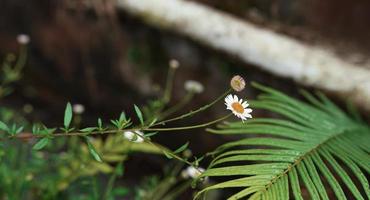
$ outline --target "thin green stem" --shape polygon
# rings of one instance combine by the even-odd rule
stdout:
[[[113,173],[109,179],[105,192],[102,198],[104,200],[108,199],[109,195],[111,192],[114,186],[114,183],[118,174],[118,172],[117,172],[120,167],[122,167],[122,165],[123,161],[120,161],[115,169]]]
[[[183,119],[205,110],[212,106],[216,103],[221,100],[228,94],[233,90],[230,87],[224,94],[220,96],[210,103],[204,106],[203,106],[196,110],[195,111],[191,111],[187,113],[171,119],[166,120],[159,122],[158,122],[151,126],[164,125],[166,123],[178,120]]]
[[[194,166],[194,164],[183,158],[177,155],[170,150],[158,144],[152,142],[143,136],[139,134],[137,134],[137,136],[143,138],[146,143],[147,141],[147,143],[152,145],[162,150],[163,152],[164,153],[171,156],[171,157],[183,162],[191,166]]]
[[[193,129],[205,127],[216,123],[226,119],[232,115],[232,113],[229,114],[221,118],[205,123],[197,125],[187,126],[182,127],[164,128],[152,128],[142,129],[145,131],[167,131],[184,130]]]
[[[180,102],[167,110],[163,111],[158,118],[158,120],[161,120],[166,118],[179,110],[183,107],[194,97],[194,93],[192,92],[190,92],[185,95],[185,96]]]
[[[176,197],[177,197],[187,189],[191,186],[191,184],[192,180],[188,180],[186,181],[177,187],[169,193],[167,194],[166,195],[162,200],[169,200],[176,199]]]
[[[96,176],[93,176],[91,177],[92,185],[93,198],[97,200],[99,197],[98,192],[99,194],[98,190],[98,187],[97,180]]]
[[[196,125],[180,127],[166,128],[149,128],[145,127],[133,128],[117,130],[94,131],[89,133],[83,132],[60,133],[56,133],[49,135],[28,135],[29,138],[41,138],[48,137],[77,136],[84,136],[101,134],[122,133],[126,131],[131,131],[135,133],[135,131],[167,131],[184,130],[200,128],[208,126],[216,123],[226,119],[232,115],[232,113],[229,114],[223,117],[206,123]],[[7,137],[10,139],[17,138],[24,138],[20,135],[16,135],[15,136],[11,136]]]
[[[168,74],[167,76],[165,89],[163,97],[163,102],[166,104],[170,101],[171,95],[173,84],[174,74],[176,70],[176,68],[170,67],[169,66]]]
[[[23,45],[22,46],[21,44],[19,57],[14,67],[14,70],[19,73],[25,65],[26,64],[27,56],[27,46]]]

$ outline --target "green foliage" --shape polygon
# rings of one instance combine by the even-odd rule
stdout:
[[[88,127],[78,130],[81,132],[87,133],[91,133],[93,131],[97,130],[97,127]]]
[[[67,103],[65,110],[64,119],[64,127],[66,131],[68,131],[70,124],[72,120],[72,115],[73,115],[72,111],[72,107],[70,103]]]
[[[100,156],[93,145],[92,143],[91,145],[90,138],[86,136],[85,137],[86,142],[88,146],[88,148],[90,153],[96,161],[101,162],[103,162]]]
[[[125,114],[126,113],[122,112],[119,118],[120,119],[112,120],[111,119],[111,123],[119,130],[121,130],[125,128],[130,126],[132,123],[131,124],[131,119],[128,119]]]
[[[102,122],[101,118],[98,118],[98,127],[97,127],[99,131],[103,131],[104,130],[103,126],[103,122]]]
[[[186,143],[174,151],[173,153],[176,154],[180,153],[187,149],[189,145],[189,142],[186,142]]]
[[[190,159],[191,155],[186,156],[189,142],[172,151],[152,141],[151,137],[162,131],[173,131],[205,127],[227,118],[230,114],[216,120],[198,125],[178,127],[158,127],[177,120],[182,120],[207,109],[223,99],[231,90],[220,96],[210,103],[190,112],[169,119],[165,119],[175,113],[190,101],[194,94],[188,93],[183,100],[171,107],[167,107],[171,97],[175,68],[170,68],[162,98],[154,99],[139,107],[134,105],[135,112],[140,124],[136,125],[122,112],[118,118],[104,124],[102,119],[98,118],[97,125],[79,129],[80,116],[72,121],[73,117],[72,107],[69,102],[65,107],[63,127],[49,128],[41,124],[28,125],[24,118],[5,108],[0,107],[0,199],[11,199],[119,199],[133,197],[131,189],[114,184],[116,178],[123,175],[125,162],[132,153],[139,152],[162,155],[180,161],[165,172],[163,177],[155,176],[145,181],[136,191],[136,199],[165,200],[177,199],[191,184],[191,180],[182,179],[179,175],[184,163],[196,168],[206,156]],[[238,122],[221,124],[217,129],[208,129],[209,133],[242,136],[242,139],[224,144],[208,155],[212,155],[213,159],[207,170],[197,178],[202,180],[206,177],[222,177],[228,180],[205,188],[199,192],[196,198],[212,190],[227,188],[240,188],[228,199],[261,199],[276,200],[292,198],[301,199],[305,198],[327,200],[334,196],[338,199],[370,199],[370,192],[368,178],[370,171],[370,128],[361,119],[360,115],[350,106],[351,117],[342,111],[322,94],[312,95],[306,92],[302,92],[310,104],[293,99],[277,91],[260,85],[253,84],[264,92],[257,101],[249,101],[254,108],[268,110],[279,114],[283,117],[277,119],[263,118],[249,120],[245,123]],[[12,93],[12,89],[9,85],[21,78],[21,72],[25,59],[25,48],[13,68],[15,57],[10,56],[3,64],[0,80],[0,98]],[[23,130],[32,126],[32,131]],[[103,173],[106,178],[99,178]],[[58,129],[64,131],[55,133]]]
[[[245,123],[237,122],[223,124],[217,129],[208,129],[208,131],[215,134],[244,136],[242,139],[224,144],[217,148],[213,153],[214,157],[209,167],[200,177],[224,177],[229,180],[207,187],[198,193],[197,197],[211,190],[227,188],[242,188],[238,191],[227,199],[257,199],[280,200],[289,199],[291,192],[295,199],[331,199],[328,191],[333,190],[336,199],[347,199],[351,196],[357,199],[370,199],[369,183],[366,177],[370,171],[370,129],[367,125],[349,117],[333,103],[320,93],[315,97],[304,91],[304,95],[311,104],[296,100],[275,90],[254,83],[253,85],[264,92],[257,101],[251,101],[252,108],[263,109],[280,114],[284,119],[261,118],[249,120]],[[303,195],[302,188],[308,191],[309,197]],[[346,194],[344,188],[348,188],[351,194]]]
[[[20,133],[25,128],[22,126],[17,127],[19,126],[15,123],[13,123],[10,127],[9,126],[7,130],[8,134],[12,135],[10,136],[15,136],[15,135]]]
[[[123,175],[123,165],[130,153],[140,152],[156,154],[162,154],[162,151],[170,151],[154,142],[132,143],[122,136],[122,130],[133,124],[123,111],[118,119],[111,120],[113,127],[108,124],[103,124],[102,119],[98,119],[97,127],[89,127],[78,129],[72,126],[78,126],[76,119],[72,125],[73,112],[70,102],[65,107],[63,127],[59,128],[49,128],[41,123],[29,124],[22,115],[11,109],[0,106],[0,199],[107,199],[111,200],[124,198],[130,190],[124,187],[115,185],[115,177]],[[1,67],[0,82],[0,98],[7,96],[13,91],[11,84],[21,79],[21,72],[25,62],[26,54],[26,49],[23,45],[20,57],[14,65],[12,64],[16,59],[14,55],[9,55]],[[111,174],[108,184],[99,183],[100,179],[97,175]],[[143,117],[139,108],[135,105],[135,110],[142,125],[144,125]],[[115,133],[103,138],[93,137],[94,134]],[[144,134],[146,140],[150,141],[149,137],[154,135],[158,132],[149,132]],[[149,125],[150,127],[156,122],[155,117]],[[29,132],[24,128],[32,128]],[[54,133],[58,130],[62,130],[63,132]],[[70,137],[58,137],[60,136],[72,136]],[[43,149],[44,151],[34,151]]]
[[[136,192],[135,199],[140,200],[175,200],[179,198],[190,186],[192,180],[183,179],[180,177],[178,177],[184,164],[178,163],[174,166],[173,163],[165,167],[164,174],[165,174],[163,178],[161,178],[157,175],[147,177],[143,179],[139,187],[136,188]]]
[[[22,70],[25,64],[26,57],[27,53],[27,49],[25,47],[21,47],[20,52],[18,58],[13,54],[8,54],[4,60],[1,66],[0,72],[0,98],[4,97],[12,93],[13,89],[10,85],[18,81],[22,76]]]
[[[43,138],[39,140],[33,147],[34,150],[41,150],[43,148],[49,143],[50,139],[48,138]]]
[[[8,127],[4,122],[0,121],[0,130],[7,132],[9,131],[9,128]]]
[[[127,193],[127,189],[112,185],[111,189],[107,192],[101,191],[93,192],[91,187],[85,189],[85,184],[94,185],[91,179],[100,174],[114,174],[114,163],[125,161],[130,153],[139,152],[161,154],[161,150],[152,144],[144,143],[137,143],[133,144],[127,140],[120,134],[109,135],[104,140],[100,138],[95,138],[85,145],[75,140],[80,137],[62,138],[57,139],[52,135],[57,129],[38,124],[34,124],[31,131],[37,141],[34,144],[32,150],[38,150],[45,149],[45,152],[32,151],[29,144],[15,141],[15,143],[7,137],[2,138],[0,153],[0,192],[0,198],[19,199],[23,199],[27,196],[32,195],[32,199],[67,199],[66,195],[71,195],[70,199],[97,199],[104,194],[108,199],[121,198]],[[3,117],[8,111],[4,113],[0,111],[0,118],[5,119],[3,124],[4,132],[10,136],[14,133],[19,133],[24,126],[8,123],[11,118]],[[80,136],[89,135],[99,127],[88,127],[77,131],[78,132],[84,133]],[[130,120],[123,115],[116,121],[126,126]],[[22,121],[18,123],[28,127],[28,122]],[[96,161],[98,155],[104,163]],[[74,186],[81,189],[77,191],[73,190]],[[104,131],[110,127],[101,127]],[[90,156],[94,153],[90,151],[94,151],[97,155]],[[105,189],[105,184],[100,187]],[[96,192],[99,196],[93,196]],[[10,116],[17,116],[13,114]]]
[[[144,121],[142,113],[139,107],[135,105],[134,104],[134,108],[138,118],[139,118],[140,122],[142,126],[144,125]]]

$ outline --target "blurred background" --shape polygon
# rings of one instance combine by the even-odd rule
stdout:
[[[304,87],[289,79],[281,78],[262,70],[256,66],[245,63],[234,57],[206,46],[183,35],[151,26],[118,8],[115,0],[42,0],[31,2],[24,0],[0,0],[0,57],[3,61],[19,54],[21,46],[17,41],[18,34],[27,34],[30,39],[27,49],[27,60],[20,80],[14,84],[14,93],[0,100],[0,105],[10,107],[31,122],[41,121],[50,126],[59,126],[62,122],[65,105],[69,100],[72,104],[81,104],[86,108],[81,118],[81,126],[88,126],[95,123],[98,116],[107,121],[119,115],[123,109],[128,115],[134,116],[132,104],[142,105],[162,95],[170,60],[174,59],[181,63],[175,74],[173,96],[170,105],[179,101],[185,96],[184,84],[185,80],[196,80],[203,84],[205,89],[203,93],[197,95],[183,110],[185,112],[210,102],[224,92],[229,86],[229,80],[234,74],[239,74],[247,80],[247,88],[241,95],[248,99],[255,99],[258,92],[248,86],[252,80],[274,87],[298,98],[298,89]],[[364,65],[369,62],[370,40],[370,1],[366,0],[347,1],[343,0],[247,0],[243,1],[229,0],[193,0],[197,3],[211,7],[257,25],[306,43],[318,45],[329,48],[338,55],[357,64]],[[228,139],[204,134],[204,130],[197,130],[197,135],[193,131],[157,136],[156,141],[173,149],[190,140],[190,147],[196,156],[212,150]],[[145,155],[130,158],[126,166],[127,179],[135,184],[136,176],[143,177],[153,174],[161,173],[161,169],[166,159]],[[224,113],[224,105],[220,103],[208,111],[190,119],[185,123],[192,124],[202,121],[209,121]],[[256,111],[254,117],[269,114]],[[138,174],[138,165],[142,170]]]

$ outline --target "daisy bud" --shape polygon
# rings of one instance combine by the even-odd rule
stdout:
[[[30,104],[25,104],[23,107],[23,111],[28,114],[31,113],[32,113],[33,109],[33,106]]]
[[[191,150],[187,149],[183,152],[183,156],[186,158],[190,158],[193,154]]]
[[[205,170],[202,168],[201,167],[197,168],[193,167],[194,166],[190,166],[188,167],[184,170],[181,172],[181,176],[184,178],[192,178],[194,179],[201,175]]]
[[[244,79],[241,76],[237,75],[235,76],[231,79],[231,80],[230,84],[233,89],[234,90],[238,92],[242,91],[245,87],[246,84]]]
[[[201,93],[205,90],[204,89],[203,85],[199,82],[192,80],[187,80],[184,85],[185,90],[190,91],[188,92]]]
[[[125,138],[130,141],[132,142],[139,143],[143,142],[145,140],[141,137],[140,136],[145,136],[144,135],[141,131],[133,131],[135,132],[129,131],[125,131],[123,135],[124,137]],[[141,135],[139,136],[137,135]]]
[[[29,43],[30,41],[30,37],[28,35],[24,34],[19,34],[17,37],[17,42],[20,44],[25,45]]]
[[[177,61],[179,60],[173,59],[172,58],[169,62],[169,66],[174,69],[177,69],[180,65],[181,64]]]
[[[82,114],[85,110],[85,109],[84,105],[80,104],[74,104],[72,107],[73,112],[77,114]]]

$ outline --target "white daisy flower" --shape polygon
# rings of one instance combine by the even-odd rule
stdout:
[[[194,178],[192,179],[196,178],[202,174],[205,170],[206,169],[200,168],[202,167],[196,168],[192,166],[190,166],[188,167],[181,172],[181,176],[184,178]]]
[[[204,91],[204,87],[203,86],[200,82],[192,80],[187,80],[184,85],[185,90],[190,91],[188,92],[201,93]]]
[[[140,143],[144,141],[143,137],[139,137],[142,136],[144,136],[144,134],[140,131],[125,131],[123,134],[123,136],[127,139],[132,142]],[[140,136],[138,136],[139,134]]]
[[[225,99],[225,104],[227,107],[227,109],[232,111],[234,115],[243,120],[243,121],[248,119],[246,118],[252,118],[252,115],[250,114],[252,111],[252,109],[248,108],[249,104],[245,100],[243,103],[243,100],[238,98],[236,95],[233,95],[229,94]]]

